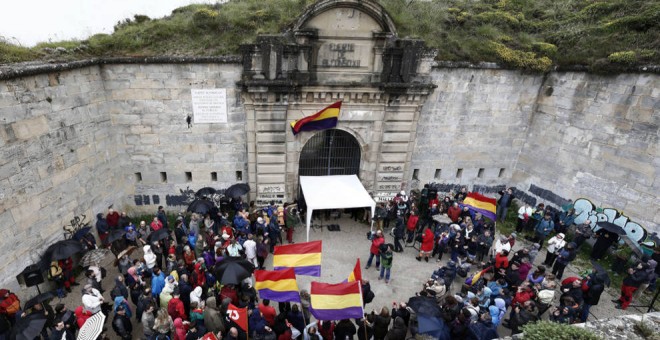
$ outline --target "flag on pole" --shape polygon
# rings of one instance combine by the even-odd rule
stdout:
[[[310,131],[330,129],[336,127],[342,102],[338,101],[316,113],[316,114],[294,121],[290,123],[292,130],[295,135],[303,131]]]
[[[495,198],[491,198],[475,192],[469,192],[463,202],[464,205],[469,207],[469,209],[475,212],[480,212],[483,216],[492,220],[495,220],[496,216],[496,208],[497,202]]]
[[[360,282],[355,281],[345,283],[331,284],[316,282],[311,282],[310,297],[311,295],[310,307],[310,311],[317,320],[338,320],[363,317],[363,308]]]
[[[248,331],[248,322],[247,307],[239,308],[230,303],[227,308],[227,315],[232,322],[233,322],[247,333]]]
[[[273,270],[282,270],[290,268],[294,269],[296,275],[321,276],[321,266],[322,240],[300,243],[287,245],[275,246],[273,260]]]
[[[347,281],[347,282],[351,282],[356,281],[361,282],[362,278],[361,271],[360,259],[358,258],[356,262],[355,266],[353,270],[349,275]]]
[[[275,271],[257,270],[254,272],[255,278],[255,289],[259,292],[259,296],[263,299],[267,299],[279,302],[300,302],[300,296],[297,285],[295,273],[293,268],[287,268],[289,269]]]
[[[493,269],[491,265],[483,270],[476,273],[471,277],[467,279],[466,279],[465,283],[470,286],[471,286],[477,282],[481,277],[484,274]]]

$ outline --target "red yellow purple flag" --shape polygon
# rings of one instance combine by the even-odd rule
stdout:
[[[292,130],[295,135],[303,131],[308,131],[323,130],[333,128],[337,126],[338,119],[342,102],[338,101],[316,113],[316,114],[294,121],[290,123]]]
[[[300,243],[279,246],[275,246],[273,260],[273,270],[279,270],[293,268],[296,274],[298,275],[321,276],[321,266],[322,240]]]

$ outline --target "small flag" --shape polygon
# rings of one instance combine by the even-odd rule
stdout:
[[[336,127],[342,102],[338,101],[311,116],[308,116],[290,123],[292,130],[295,135],[303,131],[311,131],[328,129]]]
[[[258,292],[261,298],[279,302],[300,302],[300,296],[297,285],[295,273],[293,268],[287,268],[289,269],[275,271],[257,270],[254,272],[255,278],[255,288]]]
[[[470,210],[476,212],[480,212],[483,216],[492,220],[496,220],[496,207],[497,201],[495,198],[491,198],[475,192],[469,192],[463,202],[464,205],[469,207]]]
[[[274,270],[281,270],[291,268],[293,268],[297,275],[321,276],[321,266],[322,240],[287,245],[275,246],[273,260],[273,264]]]
[[[218,340],[217,336],[212,332],[208,332],[200,339],[203,340]]]
[[[344,283],[331,284],[316,282],[311,282],[310,297],[311,295],[310,311],[317,320],[338,320],[363,317],[363,307],[360,282],[356,281]]]
[[[362,278],[361,271],[360,259],[358,258],[356,262],[355,266],[352,272],[349,274],[347,282],[351,282],[356,281],[361,282]]]
[[[227,308],[227,314],[228,318],[246,332],[248,332],[248,324],[247,307],[243,308],[239,308],[230,303]]]
[[[469,286],[471,286],[477,282],[483,274],[487,273],[488,271],[492,270],[492,266],[489,266],[483,270],[474,274],[471,278],[466,279],[465,283]]]

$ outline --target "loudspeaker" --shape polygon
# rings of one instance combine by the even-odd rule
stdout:
[[[38,266],[36,265],[31,265],[26,267],[22,273],[24,281],[27,287],[31,287],[40,284],[44,282],[43,276]]]

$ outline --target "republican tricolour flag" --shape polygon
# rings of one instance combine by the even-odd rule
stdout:
[[[290,268],[293,268],[297,275],[321,276],[321,266],[322,240],[300,243],[287,245],[275,246],[273,260],[273,270],[282,270]]]
[[[338,101],[316,113],[316,114],[294,121],[290,123],[292,130],[295,135],[303,131],[311,131],[328,129],[336,127],[342,102]]]
[[[346,282],[351,282],[356,281],[361,282],[362,278],[361,271],[360,259],[358,258],[356,262],[355,266],[352,272],[350,273]]]
[[[497,202],[495,198],[491,198],[475,192],[469,192],[463,202],[464,206],[468,206],[470,210],[475,212],[479,212],[485,217],[490,219],[494,221],[496,217],[496,206]]]
[[[311,282],[310,297],[311,295],[310,311],[317,320],[338,320],[363,317],[363,307],[360,281],[349,282],[336,284],[331,284],[316,282]]]
[[[255,288],[258,292],[261,298],[279,302],[300,302],[300,297],[293,267],[288,269],[275,271],[257,270],[254,272],[255,278]]]

